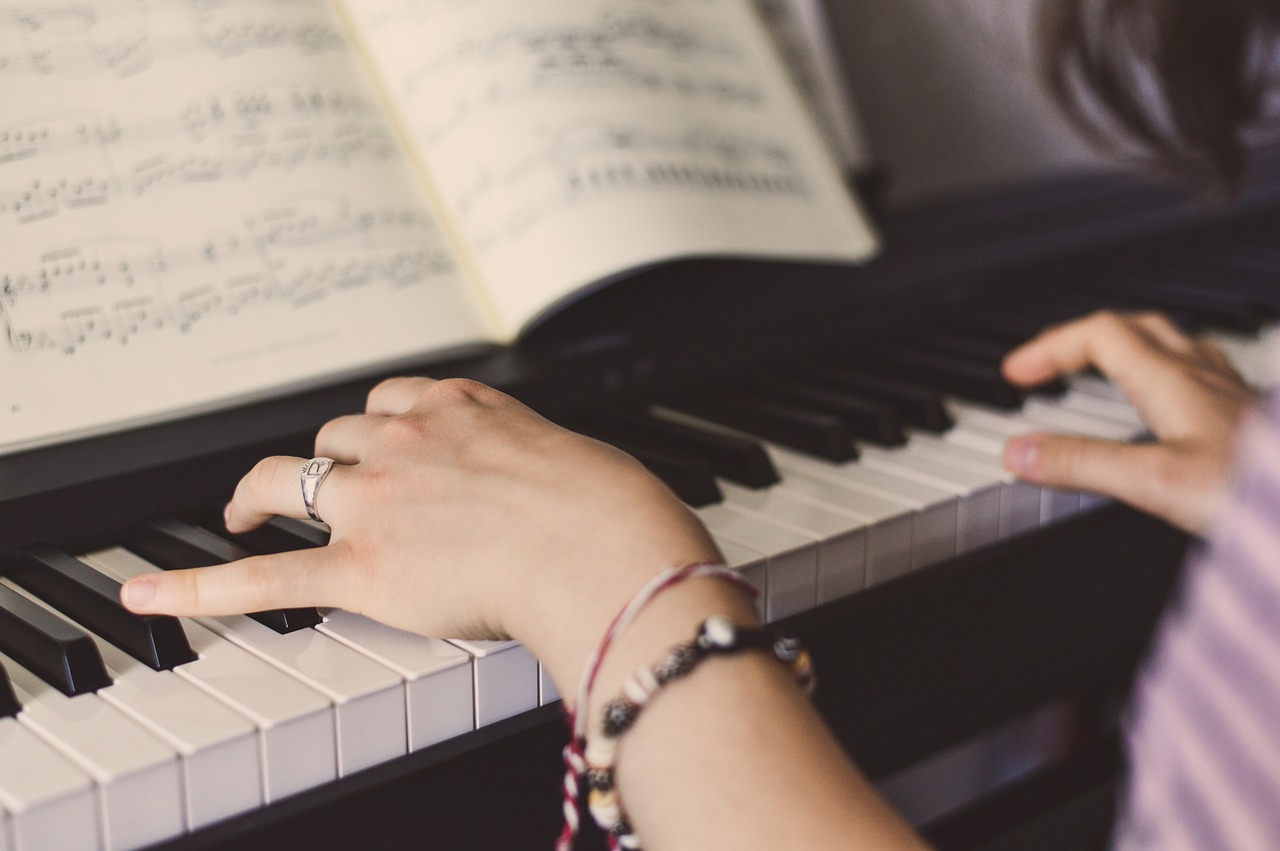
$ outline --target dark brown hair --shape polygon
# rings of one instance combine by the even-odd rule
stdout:
[[[1229,195],[1239,191],[1247,170],[1248,158],[1242,133],[1259,118],[1273,66],[1280,0],[1043,0],[1044,72],[1050,89],[1074,120],[1094,141],[1125,157]]]

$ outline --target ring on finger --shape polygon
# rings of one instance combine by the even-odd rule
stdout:
[[[317,522],[324,522],[317,511],[316,501],[320,487],[331,471],[336,462],[332,458],[324,457],[315,457],[303,463],[301,474],[301,487],[304,507],[311,519]]]

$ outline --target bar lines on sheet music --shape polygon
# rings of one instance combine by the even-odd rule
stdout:
[[[227,180],[246,180],[261,172],[288,172],[309,166],[345,168],[357,161],[386,162],[400,155],[397,141],[374,105],[355,94],[303,88],[278,88],[207,97],[177,110],[171,119],[142,124],[124,124],[113,116],[81,116],[32,121],[0,129],[0,216],[12,216],[18,224],[28,224],[83,207],[101,205],[118,198],[137,197],[159,190]],[[5,181],[7,164],[13,164],[24,177],[18,185]]]
[[[640,10],[628,12],[602,10],[594,23],[581,26],[545,27],[511,27],[481,39],[466,39],[426,58],[403,75],[400,93],[420,108],[425,119],[418,130],[428,145],[442,140],[478,115],[503,104],[520,103],[540,94],[552,96],[566,87],[597,92],[603,98],[615,97],[619,92],[646,91],[658,96],[676,96],[707,108],[750,108],[760,103],[763,93],[758,82],[740,61],[733,43],[693,27],[686,27]],[[394,25],[394,15],[375,16],[374,28]]]
[[[186,333],[204,323],[258,309],[287,310],[304,323],[306,306],[350,291],[381,287],[397,289],[425,284],[432,276],[455,272],[454,262],[443,246],[434,223],[415,212],[394,209],[353,212],[342,199],[320,199],[273,208],[246,222],[241,232],[216,235],[185,247],[165,248],[147,240],[124,238],[70,246],[46,253],[38,270],[0,274],[0,313],[9,347],[19,355],[54,354],[73,355],[85,347],[105,343],[127,344],[144,335]]]
[[[546,148],[537,147],[496,175],[482,170],[457,194],[459,212],[481,251],[525,233],[557,210],[608,194],[645,192],[733,194],[763,198],[808,198],[811,189],[787,146],[775,140],[698,128],[681,133],[659,133],[634,125],[585,123],[563,129]]]
[[[196,51],[225,59],[266,50],[289,48],[308,54],[348,50],[342,30],[317,12],[320,4],[293,0],[115,0],[111,2],[49,4],[19,3],[0,8],[0,72],[74,78],[107,74],[126,77],[150,70],[167,59],[180,59]]]

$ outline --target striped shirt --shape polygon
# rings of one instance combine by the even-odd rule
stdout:
[[[1162,620],[1151,655],[1137,681],[1126,727],[1130,774],[1114,839],[1117,850],[1143,849],[1213,851],[1220,849],[1280,849],[1280,397],[1247,419],[1241,434],[1235,492],[1210,537],[1189,561],[1180,594]]]

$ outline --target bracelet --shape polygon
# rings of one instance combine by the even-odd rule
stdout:
[[[574,710],[565,710],[567,723],[571,731],[571,739],[562,752],[566,770],[563,788],[563,810],[564,824],[556,845],[557,851],[571,851],[579,827],[580,781],[587,769],[585,757],[586,739],[586,713],[591,691],[606,653],[612,644],[650,602],[662,593],[687,579],[698,577],[714,577],[735,583],[754,598],[759,593],[734,571],[722,565],[707,563],[695,563],[679,568],[667,568],[642,587],[613,620],[600,643],[586,663],[579,684]]]
[[[790,669],[797,682],[810,695],[815,684],[811,658],[799,641],[766,628],[741,628],[724,616],[713,616],[702,624],[691,642],[674,646],[653,669],[641,668],[625,681],[622,695],[604,705],[601,732],[587,744],[584,757],[589,810],[594,820],[608,836],[610,848],[634,851],[642,846],[624,813],[615,786],[616,747],[619,739],[633,727],[642,710],[657,692],[670,683],[688,676],[700,663],[710,657],[730,655],[750,650],[766,650]]]

